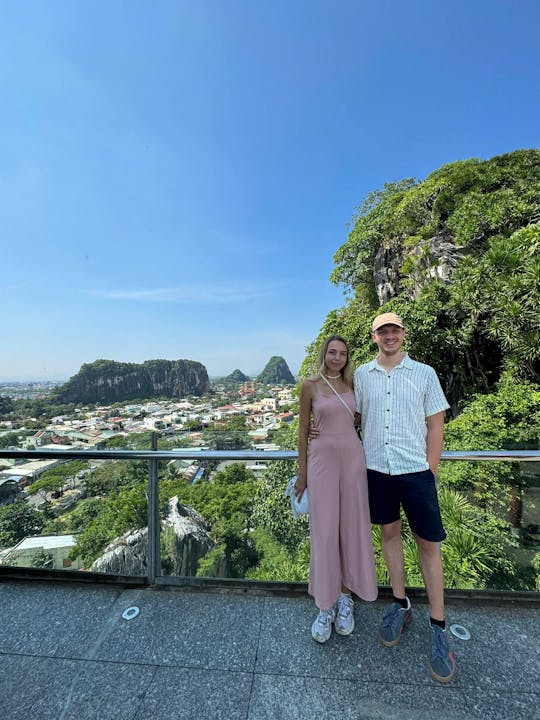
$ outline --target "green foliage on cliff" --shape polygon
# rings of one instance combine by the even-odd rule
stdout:
[[[403,316],[408,331],[407,348],[413,357],[436,367],[454,414],[458,414],[460,401],[494,389],[504,369],[510,369],[516,379],[538,380],[540,371],[540,324],[537,317],[540,298],[540,150],[524,150],[482,161],[474,159],[445,165],[421,182],[406,181],[385,186],[383,191],[372,194],[357,213],[348,240],[335,254],[336,267],[331,280],[345,285],[349,295],[344,306],[328,314],[317,340],[310,346],[300,374],[305,376],[315,371],[317,350],[323,337],[332,332],[340,332],[350,341],[355,365],[368,360],[376,353],[368,331],[374,314],[393,310]]]
[[[145,484],[139,484],[134,486],[121,487],[112,491],[107,498],[103,500],[101,506],[97,503],[86,508],[88,512],[89,523],[77,537],[77,543],[70,554],[72,558],[81,557],[85,567],[89,568],[93,561],[100,556],[111,541],[128,531],[147,526],[147,490]],[[78,522],[76,515],[73,522]]]
[[[263,384],[294,384],[295,380],[284,358],[280,356],[273,356],[269,360],[261,374],[257,377],[257,381]]]
[[[529,382],[515,383],[510,373],[505,373],[498,384],[495,392],[487,394],[478,394],[463,410],[460,415],[446,424],[445,445],[448,450],[503,449],[524,449],[537,447],[540,436],[540,386]],[[462,491],[472,492],[478,506],[504,517],[510,526],[519,528],[521,521],[523,492],[528,483],[534,480],[525,463],[509,462],[454,462],[441,464],[440,479],[444,484]]]
[[[180,502],[196,509],[210,525],[210,533],[219,545],[199,562],[198,576],[244,577],[247,571],[255,562],[257,557],[251,537],[252,524],[251,520],[254,490],[254,476],[243,464],[234,463],[215,473],[209,481],[199,482],[189,486],[181,482],[176,491]],[[164,492],[170,495],[171,491],[163,487]]]
[[[56,397],[57,402],[106,403],[155,397],[184,397],[188,395],[201,396],[209,390],[210,384],[206,368],[199,362],[184,359],[173,361],[159,359],[146,361],[142,364],[126,363],[101,359],[91,363],[83,364],[79,372],[57,390]]]

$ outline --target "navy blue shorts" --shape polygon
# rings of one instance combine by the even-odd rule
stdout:
[[[412,531],[421,538],[428,541],[438,542],[443,540],[446,536],[442,522],[437,494],[435,477],[429,469],[424,471],[397,475],[391,475],[368,469],[367,473],[368,477],[369,499],[371,519],[372,523],[382,525],[392,523],[400,519],[400,506],[402,506]]]

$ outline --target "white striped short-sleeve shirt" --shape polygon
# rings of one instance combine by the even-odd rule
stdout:
[[[449,408],[436,373],[431,366],[412,360],[406,353],[401,362],[389,372],[383,368],[374,360],[359,367],[355,372],[354,381],[357,409],[362,417],[362,434],[367,467],[380,472],[393,475],[423,471],[428,469],[426,446],[426,418]]]

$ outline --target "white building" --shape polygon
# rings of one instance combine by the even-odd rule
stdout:
[[[50,569],[79,569],[81,565],[79,558],[72,560],[68,558],[72,548],[76,545],[76,539],[74,535],[46,535],[41,536],[31,536],[23,539],[4,556],[3,561],[21,567],[32,567],[34,558],[44,552],[51,557],[51,562]]]

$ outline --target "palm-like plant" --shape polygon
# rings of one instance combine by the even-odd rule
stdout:
[[[478,589],[488,587],[494,573],[503,570],[511,575],[515,570],[513,564],[507,557],[507,550],[516,543],[501,521],[472,504],[463,494],[447,488],[441,488],[439,492],[439,500],[447,537],[441,548],[443,558],[446,587],[464,589]],[[424,586],[417,547],[406,520],[402,526],[402,536],[404,552],[404,563],[408,586]],[[382,554],[381,534],[378,526],[374,526],[372,534],[376,558],[377,577],[380,584],[387,584],[389,580],[387,571]]]

